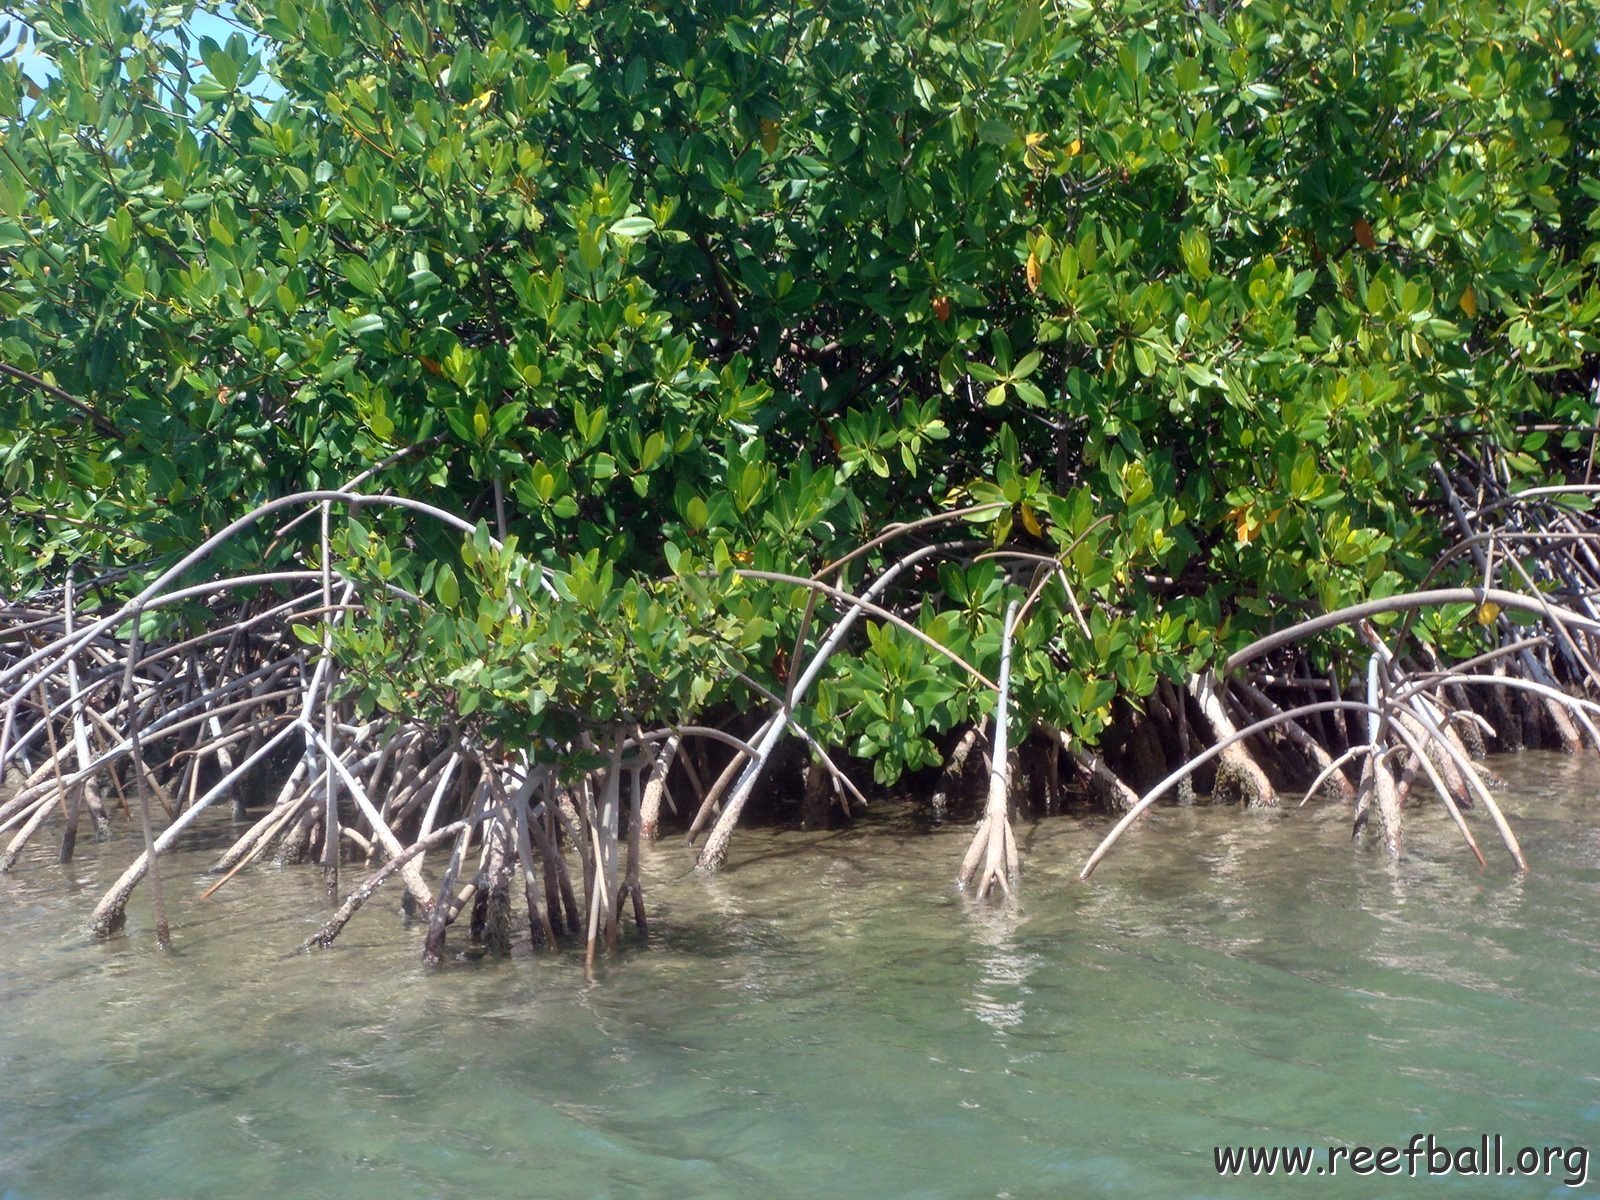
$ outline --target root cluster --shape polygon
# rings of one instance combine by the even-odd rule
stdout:
[[[690,779],[700,799],[689,840],[710,829],[696,861],[707,870],[721,863],[744,805],[782,738],[792,733],[809,746],[808,820],[835,798],[865,802],[849,775],[795,718],[797,705],[863,614],[906,623],[877,605],[894,580],[925,559],[970,548],[965,541],[920,546],[889,564],[856,595],[816,578],[744,572],[807,588],[843,609],[781,696],[747,680],[772,706],[748,740],[700,726],[610,728],[581,747],[550,747],[549,760],[480,740],[470,723],[439,729],[396,718],[359,721],[337,695],[337,668],[325,630],[362,611],[356,586],[330,571],[325,521],[321,556],[290,570],[184,583],[189,571],[239,526],[223,532],[130,598],[118,598],[113,577],[75,581],[0,607],[0,871],[13,869],[27,844],[51,831],[60,861],[71,861],[84,824],[101,839],[115,820],[139,821],[145,848],[98,901],[89,923],[102,936],[121,927],[131,892],[148,876],[160,940],[169,938],[160,859],[184,831],[226,801],[242,832],[218,860],[209,896],[258,861],[319,863],[337,911],[305,944],[326,947],[384,883],[395,880],[406,912],[428,925],[423,954],[432,962],[446,954],[446,932],[465,913],[472,943],[506,954],[519,907],[534,946],[580,941],[591,970],[601,949],[617,950],[626,913],[641,937],[648,929],[639,854],[673,800],[669,779]],[[1012,641],[1033,598],[1007,609],[998,685],[952,654],[947,658],[997,693],[983,813],[958,878],[978,896],[1011,894],[1021,866],[1011,809],[1020,796],[1042,793],[1042,811],[1057,811],[1070,780],[1121,818],[1081,871],[1089,876],[1126,829],[1162,797],[1190,801],[1197,786],[1221,800],[1272,806],[1291,785],[1350,805],[1354,832],[1370,831],[1390,855],[1404,853],[1406,811],[1432,798],[1451,815],[1470,853],[1483,863],[1474,813],[1484,814],[1519,870],[1527,865],[1481,761],[1486,751],[1550,745],[1576,754],[1600,751],[1600,529],[1583,502],[1597,487],[1502,494],[1440,469],[1440,483],[1463,539],[1442,563],[1469,557],[1482,582],[1395,595],[1290,624],[1236,652],[1218,668],[1118,702],[1119,715],[1100,747],[1090,748],[1037,719],[1013,749]],[[1435,637],[1414,637],[1418,614],[1450,612],[1488,648],[1447,666]],[[1339,627],[1352,632],[1361,658],[1344,672],[1312,669],[1306,639]],[[958,735],[935,805],[942,820],[981,739],[975,728]],[[732,747],[727,767],[707,787],[681,746],[700,737]],[[348,493],[324,492],[277,500],[245,521],[285,508],[350,501]],[[152,617],[181,607],[190,619],[147,642]],[[575,772],[557,767],[578,748],[603,765]],[[421,509],[464,529],[464,522],[412,502],[362,497]]]

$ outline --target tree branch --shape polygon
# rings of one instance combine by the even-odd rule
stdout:
[[[7,376],[43,392],[47,395],[70,405],[89,418],[102,433],[120,441],[124,436],[114,423],[86,402],[37,376],[6,363],[0,361],[0,375]]]

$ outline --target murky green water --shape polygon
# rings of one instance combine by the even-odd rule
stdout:
[[[1600,767],[1534,754],[1502,765],[1515,784],[1503,797],[1535,870],[1518,880],[1500,853],[1478,872],[1442,815],[1414,815],[1409,859],[1397,867],[1349,841],[1344,811],[1164,810],[1129,837],[1088,886],[1072,878],[1107,822],[1064,818],[1020,830],[1030,870],[1014,913],[974,907],[948,885],[968,832],[919,833],[892,815],[844,835],[741,833],[730,870],[709,884],[687,874],[680,847],[655,850],[647,877],[655,940],[587,986],[575,961],[459,962],[429,973],[416,966],[421,932],[403,928],[382,896],[328,954],[283,956],[321,919],[316,871],[264,871],[201,903],[203,849],[169,866],[177,951],[157,952],[145,909],[132,911],[128,936],[97,946],[80,933],[95,897],[132,850],[90,846],[66,875],[41,857],[0,882],[0,1197],[599,1197],[1188,1197],[1312,1191],[1324,1195],[1570,1195],[1562,1176],[1511,1179],[1218,1179],[1214,1144],[1395,1144],[1425,1132],[1454,1147],[1499,1132],[1509,1147],[1600,1143]]]

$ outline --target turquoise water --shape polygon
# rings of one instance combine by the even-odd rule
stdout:
[[[742,832],[722,876],[695,878],[679,845],[655,848],[646,874],[654,937],[585,984],[577,959],[539,957],[522,945],[511,963],[460,960],[429,972],[417,965],[422,932],[404,927],[387,892],[359,915],[331,953],[285,954],[322,919],[318,871],[260,870],[201,903],[213,841],[167,866],[176,951],[162,955],[137,901],[125,937],[94,945],[81,932],[95,898],[132,853],[130,842],[88,847],[65,873],[42,852],[0,883],[0,1197],[641,1197],[1195,1197],[1252,1194],[1571,1196],[1559,1163],[1555,1175],[1487,1180],[1218,1178],[1214,1144],[1401,1145],[1416,1132],[1455,1148],[1500,1133],[1507,1147],[1600,1143],[1600,766],[1537,754],[1499,763],[1514,785],[1501,794],[1534,870],[1519,880],[1484,820],[1476,821],[1490,867],[1478,871],[1442,814],[1413,813],[1405,863],[1349,841],[1347,815],[1334,805],[1267,814],[1202,808],[1161,810],[1128,837],[1087,886],[1073,876],[1109,823],[1069,817],[1018,828],[1029,873],[1013,910],[975,906],[949,886],[969,831],[917,832],[904,814],[884,813],[845,834]]]

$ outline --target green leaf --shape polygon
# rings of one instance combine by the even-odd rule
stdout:
[[[434,588],[436,597],[444,607],[454,609],[460,603],[460,589],[454,571],[447,563],[440,567],[435,579]]]
[[[440,286],[439,276],[432,269],[424,267],[413,271],[408,274],[408,280],[410,293],[413,298],[424,295]]]
[[[659,460],[665,449],[665,439],[662,432],[658,431],[650,434],[644,443],[640,458],[639,465],[641,470],[648,470]]]
[[[1309,453],[1303,453],[1296,461],[1291,472],[1290,487],[1295,499],[1310,499],[1313,487],[1318,478],[1317,462],[1314,456]]]
[[[979,122],[977,130],[980,140],[993,145],[1008,145],[1013,141],[1015,136],[1012,126],[1006,122],[995,118],[988,118]]]
[[[222,89],[230,91],[237,86],[239,79],[239,67],[226,51],[216,46],[207,39],[203,39],[201,53],[204,63]]]

